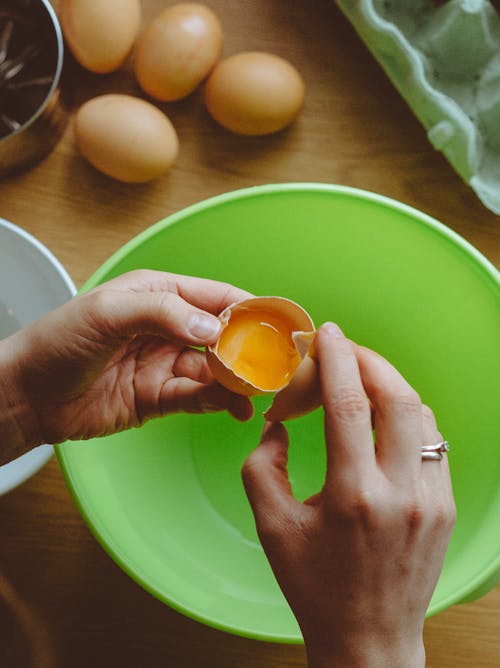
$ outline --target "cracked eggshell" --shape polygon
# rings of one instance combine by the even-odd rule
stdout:
[[[283,386],[271,389],[262,389],[233,371],[218,355],[218,342],[207,348],[207,361],[214,377],[223,385],[234,392],[248,396],[277,393],[272,405],[265,415],[266,419],[280,421],[305,414],[319,405],[321,401],[316,361],[311,356],[315,334],[314,323],[305,310],[293,301],[278,297],[256,297],[234,304],[226,308],[219,316],[224,328],[228,325],[232,315],[243,309],[265,310],[279,316],[291,325],[291,336],[297,351],[302,360],[290,380]]]

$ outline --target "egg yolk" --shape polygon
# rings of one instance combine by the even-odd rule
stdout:
[[[249,310],[234,311],[228,324],[223,330],[218,343],[217,350],[218,357],[239,376],[260,389],[271,390],[279,388],[287,383],[301,361],[292,339],[290,325],[285,319],[264,310]]]

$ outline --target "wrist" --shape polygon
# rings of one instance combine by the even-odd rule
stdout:
[[[20,369],[20,362],[22,355],[22,337],[19,333],[0,341],[0,466],[20,456],[34,447],[43,443],[39,435],[36,414],[32,410],[23,386]]]
[[[335,638],[334,642],[325,643],[314,641],[305,641],[309,668],[425,668],[425,650],[421,634],[417,639],[377,637],[368,635],[363,639],[347,633],[341,638]]]

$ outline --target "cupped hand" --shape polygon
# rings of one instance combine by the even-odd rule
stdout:
[[[259,446],[248,458],[241,473],[255,517],[258,534],[277,579],[301,627],[311,667],[401,666],[406,668],[426,664],[422,635],[425,614],[439,575],[456,516],[446,455],[441,461],[421,461],[421,446],[442,441],[432,411],[422,404],[418,395],[393,366],[374,352],[354,345],[331,323],[319,329],[316,351],[319,363],[324,412],[327,467],[325,483],[320,492],[303,503],[294,498],[287,475],[287,434],[284,425],[267,423]]]
[[[251,418],[253,408],[248,399],[231,393],[215,382],[206,364],[204,352],[198,349],[215,341],[221,327],[216,315],[231,303],[249,297],[248,293],[221,282],[154,271],[140,270],[125,274],[81,295],[0,343],[0,363],[4,371],[0,391],[15,418],[18,432],[22,434],[15,447],[27,449],[42,442],[56,443],[68,439],[88,439],[136,426],[153,417],[181,411],[194,413],[227,410],[238,420]]]

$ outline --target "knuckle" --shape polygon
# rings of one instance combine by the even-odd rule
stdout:
[[[411,532],[416,531],[421,528],[425,520],[426,511],[423,503],[419,498],[415,498],[405,503],[403,507],[403,515],[406,525]]]
[[[448,522],[447,510],[444,505],[437,505],[434,509],[433,515],[432,524],[435,529],[441,529],[447,526]]]
[[[179,384],[175,378],[169,378],[164,382],[160,391],[158,400],[159,410],[160,414],[171,414],[178,413],[182,410],[189,413],[195,413],[199,412],[199,404],[200,400],[199,396],[195,396],[188,405],[183,405],[182,396],[179,386]]]
[[[190,349],[186,349],[179,354],[176,358],[173,366],[172,371],[176,377],[182,377],[186,376],[196,381],[208,383],[212,376],[207,371],[206,359],[204,355],[198,351]]]
[[[419,394],[414,390],[410,388],[395,395],[392,402],[395,409],[401,412],[414,414],[421,413],[421,402]]]
[[[407,407],[413,410],[421,410],[422,403],[420,396],[417,391],[411,388],[407,388],[405,392],[401,394],[399,399],[400,403],[403,407]]]
[[[434,526],[438,529],[450,530],[454,527],[456,520],[456,507],[454,501],[445,503],[435,506],[433,522]]]
[[[219,282],[219,286],[221,293],[220,301],[219,299],[218,311],[222,311],[225,307],[234,302],[241,301],[242,297],[238,297],[235,293],[235,287],[227,282]]]
[[[126,290],[130,292],[141,293],[156,292],[160,288],[161,282],[157,272],[153,270],[142,268],[134,269],[118,277],[121,286]]]
[[[169,292],[164,292],[159,295],[159,308],[166,317],[168,318],[172,310],[173,295]]]
[[[151,278],[151,270],[142,268],[138,268],[140,269],[131,270],[128,275],[129,277],[137,280],[142,283],[143,282],[148,282]]]
[[[125,274],[121,276],[125,279],[131,284],[140,283],[140,284],[148,278],[149,270],[143,269],[133,269]]]
[[[425,404],[422,404],[422,413],[423,419],[432,424],[436,423],[435,422],[435,416],[433,411],[430,407]]]
[[[235,287],[228,282],[222,282],[221,285],[224,292],[224,297],[226,298],[230,298],[233,294],[235,291]]]
[[[372,523],[377,514],[377,507],[370,495],[360,492],[354,498],[352,504],[352,511],[355,515],[355,517],[362,521],[365,524]]]
[[[112,330],[113,315],[116,309],[116,297],[106,289],[98,289],[83,295],[81,305],[82,307],[81,312],[87,324],[97,331],[101,331],[104,329]]]
[[[92,312],[102,313],[107,311],[111,302],[108,291],[105,289],[99,289],[88,292],[84,297],[88,310]]]
[[[169,331],[172,329],[176,329],[176,325],[180,315],[185,316],[182,312],[182,306],[179,310],[179,304],[176,309],[176,302],[178,298],[172,293],[168,292],[158,293],[156,297],[150,300],[149,308],[151,317],[155,320],[159,318],[164,327],[167,327]]]
[[[330,509],[336,516],[350,524],[372,525],[380,515],[379,503],[376,495],[366,488],[360,488],[347,494],[342,496]]]
[[[378,403],[395,406],[396,408],[407,409],[414,411],[421,411],[422,406],[419,394],[414,389],[409,386],[403,388],[388,384],[382,387],[379,387],[377,392],[378,398]]]
[[[331,396],[326,398],[325,403],[326,410],[334,417],[347,420],[365,415],[370,411],[369,403],[367,398],[364,393],[354,388],[345,388],[335,397]]]

